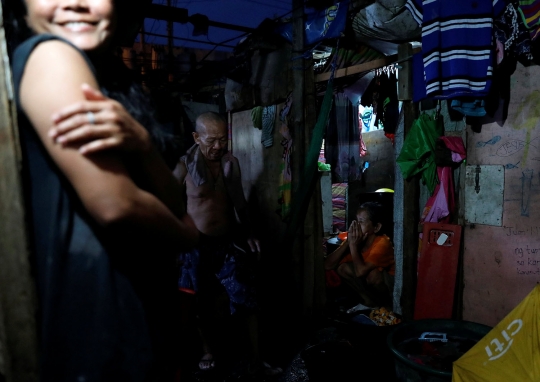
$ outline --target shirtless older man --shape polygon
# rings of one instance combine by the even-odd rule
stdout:
[[[198,366],[204,371],[214,367],[210,332],[212,328],[213,300],[218,292],[224,288],[228,295],[231,314],[239,314],[246,318],[246,324],[250,339],[253,366],[272,372],[281,370],[273,369],[259,360],[257,324],[255,316],[256,302],[252,279],[254,275],[241,265],[247,251],[260,252],[260,242],[251,235],[247,205],[242,187],[238,160],[227,152],[228,134],[226,121],[217,113],[207,112],[199,116],[196,121],[196,130],[193,134],[195,143],[180,160],[174,173],[184,187],[187,200],[187,210],[201,234],[197,250],[181,254],[182,269],[178,286],[195,290],[198,297],[198,312],[204,354]],[[243,249],[246,240],[249,248]]]

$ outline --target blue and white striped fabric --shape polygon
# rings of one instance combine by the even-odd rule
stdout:
[[[467,96],[472,97],[481,97],[486,95],[490,87],[494,61],[493,26],[493,19],[503,11],[506,5],[504,0],[407,0],[405,7],[409,10],[413,17],[422,27],[422,51],[424,67],[424,77],[426,88],[426,95],[433,98],[443,99]]]

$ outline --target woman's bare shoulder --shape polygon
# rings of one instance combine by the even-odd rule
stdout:
[[[48,77],[58,73],[69,76],[70,72],[86,72],[93,73],[82,53],[71,45],[61,40],[49,40],[40,43],[33,49],[28,58],[24,74],[25,76],[31,72],[48,73]],[[70,70],[67,72],[64,70]]]
[[[98,87],[97,81],[91,68],[81,52],[66,42],[59,40],[50,40],[40,43],[30,54],[21,79],[19,91],[19,99],[23,110],[30,114],[36,109],[41,110],[50,117],[54,111],[74,102],[84,100],[81,87],[84,82],[94,87]]]

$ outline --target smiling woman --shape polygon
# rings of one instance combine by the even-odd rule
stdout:
[[[131,79],[122,63],[114,60],[111,52],[121,23],[119,5],[128,6],[128,0],[29,0],[23,1],[6,0],[15,14],[12,32],[23,31],[28,27],[33,35],[20,44],[15,38],[10,45],[18,45],[11,56],[24,164],[25,193],[32,235],[32,249],[39,300],[39,325],[41,352],[40,381],[117,381],[170,380],[175,370],[176,285],[175,254],[179,249],[192,247],[198,239],[198,232],[182,204],[180,187],[153,141],[160,137],[159,129],[140,89]]]
[[[106,1],[101,0],[73,1],[58,0],[56,1],[27,1],[28,13],[27,21],[31,29],[37,33],[49,33],[65,39],[80,49],[88,52],[105,49],[110,45],[112,36],[115,30],[116,22],[112,0]]]

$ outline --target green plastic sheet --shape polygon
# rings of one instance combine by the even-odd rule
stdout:
[[[333,102],[333,80],[331,79],[328,83],[316,124],[313,129],[309,149],[306,155],[304,167],[302,174],[293,174],[293,176],[302,176],[301,182],[298,188],[294,193],[291,206],[291,218],[284,234],[283,242],[287,245],[291,244],[300,226],[303,222],[306,216],[308,205],[314,190],[316,177],[318,170],[318,160],[320,151]]]
[[[403,147],[397,159],[397,162],[404,178],[407,179],[419,173],[422,173],[422,180],[432,194],[434,192],[438,179],[435,160],[435,147],[437,139],[443,135],[443,125],[442,118],[437,118],[422,112],[419,118],[415,120],[411,129],[405,138]]]

